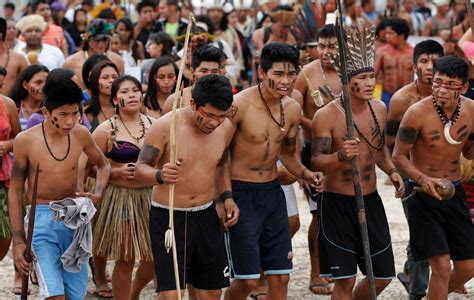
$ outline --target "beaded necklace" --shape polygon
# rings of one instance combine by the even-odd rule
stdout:
[[[450,125],[454,125],[459,117],[460,112],[461,108],[461,99],[458,99],[458,102],[456,107],[451,118],[452,119],[449,119],[441,107],[437,104],[433,93],[432,96],[432,101],[439,116],[444,126],[450,122]]]
[[[264,104],[266,109],[270,115],[274,123],[278,125],[279,126],[281,131],[285,131],[284,127],[285,125],[285,120],[284,111],[281,98],[279,103],[280,105],[280,122],[277,121],[274,117],[270,109],[263,96],[261,89],[261,84],[258,84],[258,88],[260,96],[261,99]]]

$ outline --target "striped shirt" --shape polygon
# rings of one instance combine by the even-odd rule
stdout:
[[[50,23],[45,31],[43,32],[42,43],[48,44],[57,47],[61,49],[63,44],[64,38],[64,34],[63,29],[59,26]]]

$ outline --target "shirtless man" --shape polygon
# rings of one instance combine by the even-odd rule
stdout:
[[[199,299],[221,299],[221,289],[229,286],[229,272],[223,234],[221,228],[226,231],[238,221],[239,211],[232,198],[228,160],[228,150],[233,134],[232,123],[226,118],[232,115],[233,94],[229,80],[222,75],[208,75],[198,80],[192,92],[191,105],[176,111],[176,118],[181,121],[176,127],[177,145],[176,162],[170,162],[170,139],[171,113],[158,119],[149,130],[135,168],[135,178],[153,187],[152,204],[150,215],[150,235],[158,282],[159,300],[176,299],[177,295],[171,254],[166,251],[164,243],[169,220],[169,184],[175,184],[174,208],[174,221],[181,289],[188,283],[193,285]],[[225,214],[221,219],[224,208]]]
[[[304,67],[298,75],[296,82],[296,89],[300,91],[303,95],[303,102],[302,106],[303,114],[301,123],[303,130],[303,135],[304,143],[301,154],[302,162],[307,168],[311,168],[311,143],[312,135],[311,130],[313,117],[318,108],[314,98],[320,96],[326,105],[342,92],[342,86],[340,78],[337,72],[333,67],[331,56],[338,56],[337,40],[335,32],[334,25],[328,24],[321,28],[318,33],[318,51],[320,55],[320,59],[313,62]],[[312,220],[308,232],[308,243],[311,260],[311,270],[310,289],[313,293],[320,294],[327,294],[330,290],[325,285],[327,281],[320,277],[317,236],[318,228],[317,205],[317,197],[310,197],[309,202],[310,210],[312,214]],[[310,189],[309,191],[305,191],[310,196],[317,193]],[[318,94],[314,97],[312,94],[315,92]],[[307,85],[309,80],[310,86]]]
[[[433,17],[428,18],[422,31],[422,36],[438,36],[439,32],[443,30],[449,30],[451,26],[452,22],[452,17],[449,13],[451,1],[447,0],[436,0],[432,2],[436,5],[436,13]]]
[[[78,79],[78,83],[81,88],[85,89],[82,76],[82,67],[87,58],[94,54],[105,54],[117,67],[119,71],[119,75],[123,74],[124,70],[124,63],[121,57],[117,54],[109,50],[111,31],[113,29],[113,25],[107,23],[100,19],[95,19],[90,22],[86,31],[83,49],[68,57],[65,61],[63,67],[69,69],[73,70]]]
[[[223,64],[225,60],[223,52],[219,49],[213,46],[209,45],[203,45],[196,50],[192,53],[191,66],[191,71],[193,83],[194,82],[207,75],[212,74],[221,74]],[[191,86],[183,89],[182,92],[182,107],[188,106],[192,97],[192,91],[193,87]],[[167,99],[163,107],[162,115],[163,115],[172,110],[172,106],[174,97],[174,92]]]
[[[425,98],[409,108],[403,117],[397,136],[393,157],[398,168],[410,178],[410,186],[421,186],[423,192],[416,192],[411,198],[407,199],[408,217],[410,232],[410,245],[415,261],[429,259],[432,272],[428,289],[427,299],[448,299],[448,293],[462,287],[464,283],[471,279],[474,273],[474,229],[466,202],[466,197],[460,183],[460,171],[459,158],[461,153],[468,159],[474,159],[474,125],[473,120],[474,102],[460,95],[467,90],[468,66],[460,57],[448,56],[435,60],[433,68],[433,95]],[[452,182],[455,187],[455,194],[452,198],[443,200],[436,189],[445,187],[441,179],[446,179]],[[455,269],[451,270],[451,259]]]
[[[435,60],[444,55],[443,47],[437,42],[433,40],[426,40],[417,44],[414,49],[413,68],[417,76],[416,80],[397,91],[392,97],[388,114],[386,126],[386,142],[390,152],[392,153],[395,143],[395,138],[403,116],[409,107],[432,94],[433,65]],[[397,276],[407,289],[411,297],[418,299],[425,295],[429,279],[429,262],[426,260],[415,262],[409,246],[407,248],[407,260],[404,267],[404,273],[399,273]],[[407,207],[407,201],[402,201],[405,215],[408,218]],[[407,186],[406,192],[407,196],[411,191],[408,187],[408,183],[404,182]]]
[[[0,41],[0,65],[4,67],[7,71],[7,75],[4,80],[3,88],[0,88],[0,94],[9,95],[10,91],[14,84],[18,75],[28,64],[24,56],[7,47],[5,41],[7,34],[7,23],[4,18],[0,18],[0,32],[1,36]]]
[[[11,184],[9,192],[9,213],[13,236],[13,258],[16,267],[22,275],[27,276],[33,265],[25,260],[26,241],[23,226],[22,201],[26,179],[29,188],[26,192],[27,203],[32,201],[33,185],[37,164],[40,164],[35,226],[32,247],[35,256],[34,267],[38,278],[41,298],[56,299],[83,299],[86,293],[88,281],[87,265],[83,265],[80,272],[75,273],[66,271],[59,259],[72,242],[74,230],[66,228],[63,221],[54,222],[49,205],[53,202],[68,197],[84,196],[89,198],[95,203],[99,202],[109,177],[110,165],[93,140],[88,130],[83,126],[75,126],[80,115],[79,110],[82,99],[82,91],[71,79],[59,78],[60,79],[47,81],[43,90],[43,97],[45,121],[40,125],[18,134],[14,143],[14,154],[15,158],[12,169]],[[94,193],[77,193],[78,173],[78,160],[83,151],[98,165],[97,182]]]
[[[286,299],[289,274],[292,270],[292,257],[291,238],[287,216],[286,201],[278,179],[278,172],[276,162],[279,159],[291,174],[306,181],[310,185],[320,190],[322,183],[322,173],[311,172],[295,157],[297,128],[301,121],[301,106],[288,96],[295,82],[299,65],[298,51],[294,47],[275,41],[263,47],[258,75],[264,80],[257,86],[246,89],[235,96],[234,104],[238,110],[232,121],[236,131],[230,149],[230,155],[232,179],[232,189],[236,203],[241,211],[241,217],[238,223],[230,230],[229,253],[232,262],[231,271],[236,279],[226,291],[225,300],[246,299],[247,295],[259,285],[260,271],[263,270],[268,279],[268,299]]]
[[[317,111],[314,117],[312,127],[313,138],[312,145],[312,167],[323,171],[326,175],[323,194],[318,209],[320,221],[319,248],[321,257],[320,262],[321,274],[331,274],[335,282],[331,299],[369,299],[368,278],[363,279],[354,289],[358,264],[361,271],[365,274],[364,256],[358,221],[351,162],[354,157],[358,155],[361,174],[360,178],[364,199],[371,253],[373,269],[377,294],[381,293],[395,275],[394,260],[388,224],[382,202],[376,187],[376,166],[388,175],[396,188],[395,196],[399,197],[403,195],[404,187],[402,179],[396,170],[384,142],[383,130],[387,113],[383,102],[374,100],[375,74],[370,59],[366,66],[362,61],[355,64],[365,66],[360,69],[348,69],[350,95],[354,125],[357,129],[356,139],[348,141],[344,109],[341,99],[333,101]],[[354,57],[354,53],[347,53],[347,57]],[[353,62],[347,64],[354,66]]]
[[[390,18],[386,24],[386,34],[387,44],[377,49],[375,66],[376,78],[380,78],[379,75],[382,75],[382,99],[388,110],[390,99],[393,94],[400,88],[413,81],[414,73],[412,66],[413,56],[413,47],[406,42],[409,34],[409,28],[408,24],[405,20],[398,18]]]
[[[270,26],[259,28],[253,33],[252,40],[254,47],[252,68],[254,76],[253,82],[257,82],[258,78],[258,65],[260,61],[260,56],[262,48],[267,44],[271,42],[281,42],[293,46],[297,44],[296,38],[293,35],[290,30],[296,16],[291,7],[286,5],[278,5],[270,14],[272,22]]]

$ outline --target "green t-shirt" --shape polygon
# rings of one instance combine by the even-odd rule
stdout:
[[[165,25],[165,30],[163,30],[173,38],[173,40],[176,40],[179,23],[180,22],[175,23],[171,23],[167,22]]]

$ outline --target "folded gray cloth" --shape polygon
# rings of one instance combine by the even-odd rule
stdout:
[[[92,228],[90,222],[96,213],[96,209],[90,199],[85,197],[78,198],[68,198],[58,201],[50,202],[50,208],[53,212],[53,218],[57,221],[63,221],[66,227],[74,230],[73,240],[61,257],[61,261],[65,270],[69,272],[80,272],[83,263],[87,263],[92,254]]]

